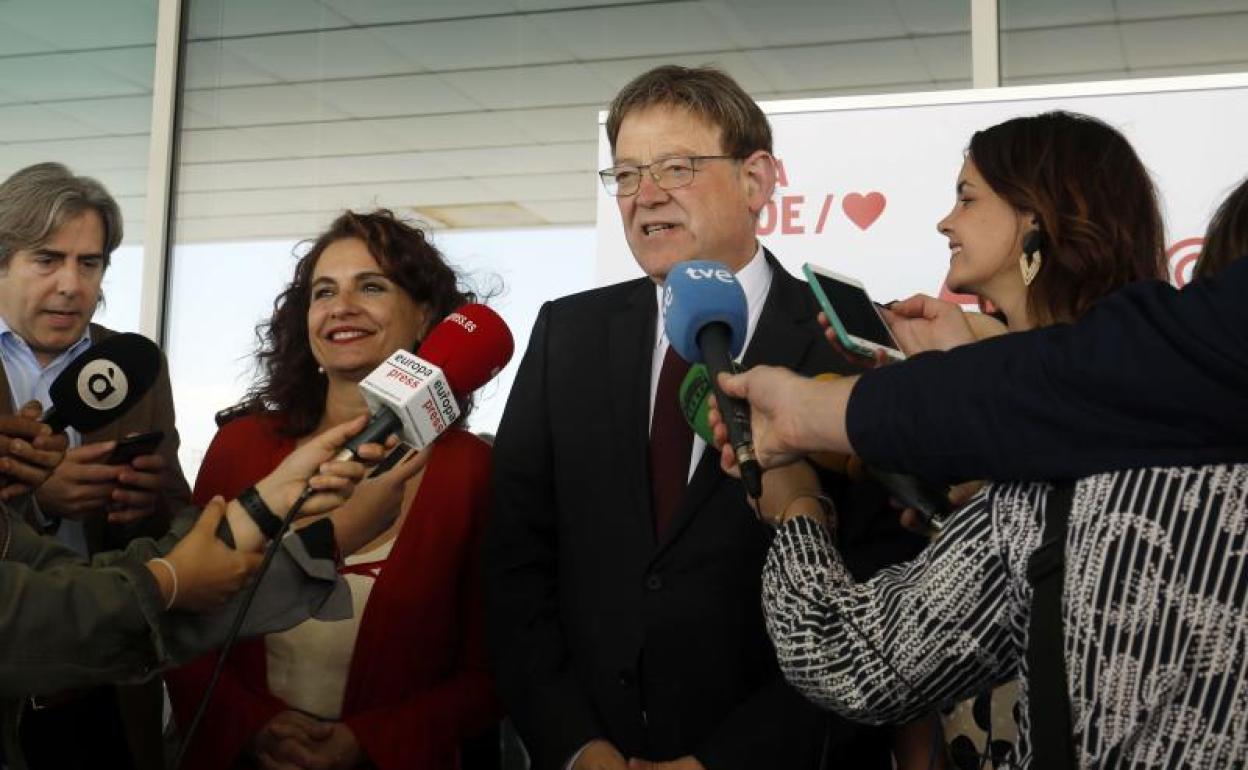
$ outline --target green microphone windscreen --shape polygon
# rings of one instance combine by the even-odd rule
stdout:
[[[709,423],[709,398],[712,388],[705,364],[697,363],[691,366],[679,389],[679,398],[681,412],[695,434],[700,437],[709,444],[713,444],[713,436]]]

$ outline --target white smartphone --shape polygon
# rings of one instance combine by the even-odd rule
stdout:
[[[855,279],[806,262],[803,266],[803,272],[820,306],[829,320],[838,339],[846,349],[867,357],[873,357],[877,351],[882,351],[889,359],[899,361],[905,357],[879,311],[878,306],[871,300],[860,281]]]

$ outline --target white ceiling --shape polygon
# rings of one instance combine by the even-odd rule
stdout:
[[[180,241],[313,235],[340,208],[384,205],[417,212],[445,226],[582,224],[594,218],[597,114],[625,82],[656,63],[718,64],[760,99],[968,87],[970,83],[969,0],[319,0],[188,0],[176,236]],[[0,0],[0,175],[40,160],[56,159],[101,178],[123,203],[130,237],[141,237],[155,28],[155,0]],[[1002,73],[1007,84],[1248,70],[1248,0],[1001,0]]]

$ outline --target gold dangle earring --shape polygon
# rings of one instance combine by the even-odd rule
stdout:
[[[1019,259],[1019,264],[1025,286],[1030,286],[1042,266],[1043,258],[1040,248],[1041,244],[1041,235],[1039,230],[1032,230],[1026,236],[1023,243],[1023,252]]]

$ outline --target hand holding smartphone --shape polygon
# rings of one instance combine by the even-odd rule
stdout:
[[[154,453],[163,440],[165,433],[160,430],[123,437],[117,440],[114,448],[103,462],[109,465],[118,465],[129,464],[137,457]]]
[[[892,361],[902,361],[905,357],[874,302],[870,298],[860,281],[806,262],[803,266],[803,273],[840,343],[846,350],[868,358],[874,358],[877,352],[882,352]]]

